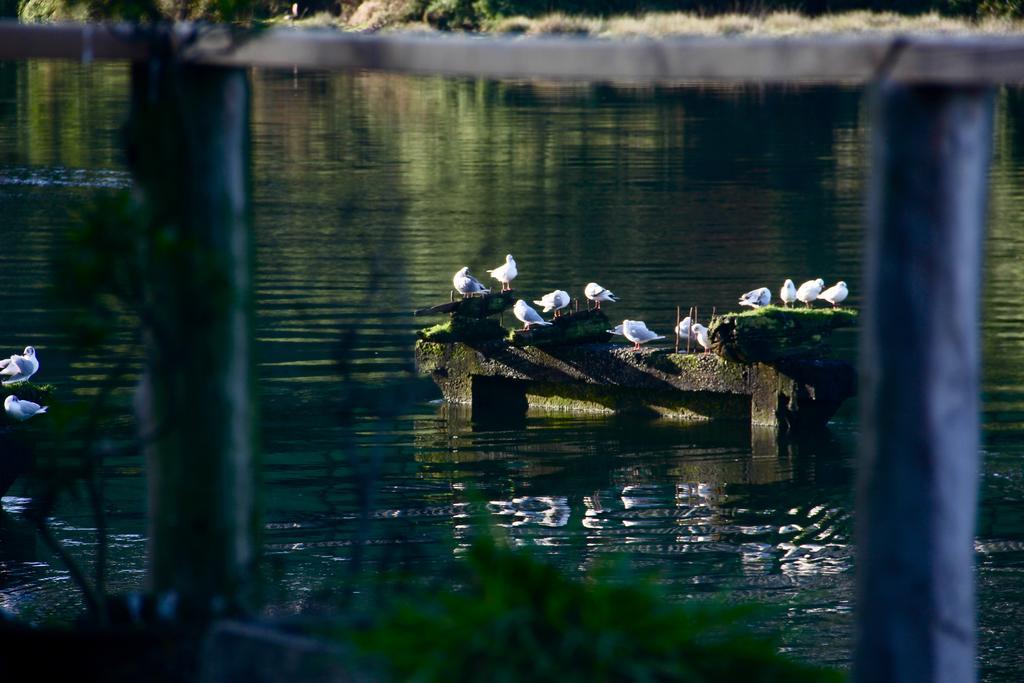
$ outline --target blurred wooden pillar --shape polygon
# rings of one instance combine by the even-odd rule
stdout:
[[[974,586],[974,540],[979,466],[979,307],[983,241],[992,132],[993,94],[989,88],[911,86],[883,83],[875,88],[866,270],[866,308],[861,331],[862,429],[857,508],[857,565],[858,609],[854,680],[865,683],[940,681],[962,683],[975,680],[976,632]]]
[[[127,149],[137,197],[148,227],[139,247],[145,268],[143,324],[147,355],[147,366],[138,392],[137,411],[146,450],[149,484],[149,584],[154,593],[174,596],[184,615],[200,618],[246,606],[253,585],[259,519],[255,489],[258,469],[251,330],[252,286],[249,131],[249,84],[244,69],[184,65],[168,57],[132,66],[132,110],[127,132]]]

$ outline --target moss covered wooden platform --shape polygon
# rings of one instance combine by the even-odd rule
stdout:
[[[816,359],[785,360],[774,365],[738,363],[714,354],[679,354],[661,349],[648,349],[638,352],[620,345],[601,343],[549,347],[515,346],[503,340],[445,343],[420,340],[415,347],[418,371],[433,378],[448,402],[472,404],[474,411],[525,411],[529,406],[580,411],[607,412],[639,412],[695,420],[728,419],[784,430],[799,429],[825,424],[846,399],[854,395],[856,379],[853,366],[841,361]]]
[[[847,308],[814,307],[816,308],[769,306],[757,309],[724,314],[713,319],[709,326],[709,333],[714,351],[729,359],[748,363],[763,362],[771,363],[785,359],[808,358],[824,358],[830,353],[828,338],[835,329],[856,327],[858,317],[857,310]]]

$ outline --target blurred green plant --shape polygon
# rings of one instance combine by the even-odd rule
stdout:
[[[759,682],[842,681],[841,672],[798,663],[781,654],[774,640],[751,634],[749,623],[755,608],[711,603],[682,605],[668,601],[652,580],[642,581],[613,568],[593,572],[581,579],[571,578],[523,551],[514,551],[487,537],[474,541],[454,582],[464,589],[410,597],[384,612],[370,628],[355,633],[354,641],[365,651],[381,658],[395,680],[429,683],[447,681],[513,682],[530,680],[573,682],[616,681]]]
[[[68,310],[62,323],[73,344],[80,349],[97,347],[106,344],[116,327],[115,320],[126,315],[142,301],[143,273],[140,256],[141,238],[148,221],[143,207],[136,202],[128,191],[99,195],[75,215],[74,226],[68,237],[67,248],[57,254],[55,261],[54,299]]]

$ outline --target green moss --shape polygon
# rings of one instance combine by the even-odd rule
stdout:
[[[489,319],[479,319],[456,316],[446,321],[418,331],[417,335],[420,340],[445,343],[451,343],[461,341],[477,341],[503,338],[507,331],[496,321]]]
[[[610,385],[588,384],[560,384],[538,383],[530,387],[526,393],[529,406],[562,411],[631,413],[691,420],[730,419],[745,420],[749,418],[749,398],[738,394],[707,392],[680,392],[669,390],[648,390],[642,391]]]
[[[715,318],[709,326],[711,341],[716,352],[730,359],[747,363],[762,362],[770,363],[787,358],[810,357],[822,357],[828,353],[827,338],[836,329],[856,326],[858,318],[857,310],[848,308],[818,308],[769,306],[758,309],[722,315]]]
[[[56,392],[56,387],[51,384],[35,384],[31,382],[23,382],[6,386],[0,386],[0,401],[5,400],[7,396],[14,395],[21,399],[36,402],[44,405],[50,401]]]
[[[814,320],[827,321],[833,325],[855,325],[859,314],[856,309],[843,307],[836,308],[828,307],[809,307],[802,306],[787,307],[771,305],[755,309],[751,309],[740,312],[724,314],[718,318],[728,317],[753,321],[759,319],[773,320],[777,321],[789,318],[803,321]]]

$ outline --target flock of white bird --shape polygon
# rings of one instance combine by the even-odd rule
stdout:
[[[847,299],[849,292],[846,282],[840,281],[826,290],[823,279],[807,280],[797,288],[791,279],[786,279],[779,292],[779,298],[787,307],[798,301],[802,302],[810,308],[814,301],[819,299],[829,302],[835,307]],[[755,308],[766,306],[771,303],[771,290],[765,286],[748,292],[739,298],[739,305]]]
[[[6,359],[0,360],[0,377],[4,386],[25,382],[37,372],[40,366],[35,349],[30,346],[25,348],[23,354],[15,354]],[[8,416],[17,421],[24,421],[36,415],[47,412],[47,408],[31,401],[21,400],[12,394],[7,396],[4,402],[4,409]]]
[[[807,280],[798,289],[791,279],[785,279],[778,296],[786,307],[801,301],[809,308],[818,299],[830,302],[834,308],[847,299],[849,292],[845,281],[840,281],[831,287],[825,288],[823,279]],[[641,344],[666,338],[649,329],[644,321],[626,319],[607,333],[623,336],[634,344],[634,350],[640,350]],[[677,332],[680,338],[697,343],[707,352],[712,348],[708,328],[687,316],[678,323]],[[453,278],[453,286],[464,298],[478,294],[486,294],[491,291],[479,280],[470,274],[468,266],[456,272]],[[546,313],[553,311],[553,317],[558,317],[571,303],[570,295],[564,290],[557,289],[534,301]],[[486,272],[500,283],[502,292],[511,290],[511,281],[519,275],[514,256],[507,254],[503,265]],[[528,329],[534,325],[552,325],[523,299],[518,299],[513,306],[513,315]],[[769,306],[773,295],[768,287],[761,287],[743,294],[739,299],[739,305],[754,308]],[[584,296],[600,310],[602,302],[617,302],[617,298],[611,291],[592,281],[584,289]]]

